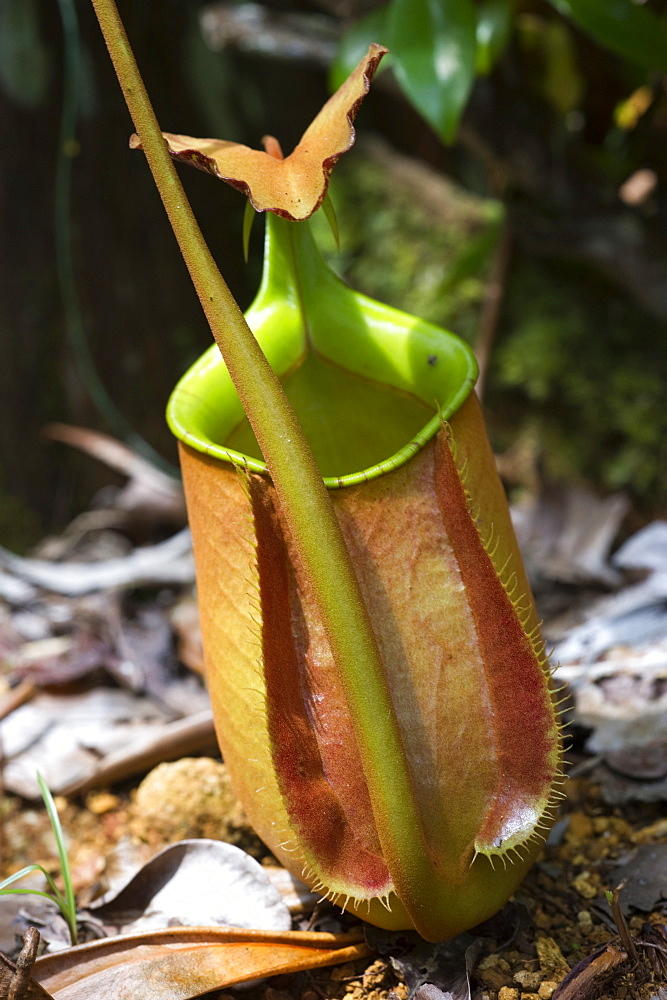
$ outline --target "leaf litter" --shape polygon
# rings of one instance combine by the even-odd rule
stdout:
[[[57,875],[54,849],[42,814],[22,802],[33,793],[27,754],[38,752],[43,771],[50,761],[53,790],[84,794],[83,804],[60,798],[84,934],[97,935],[125,926],[120,913],[140,918],[173,889],[168,871],[181,869],[199,890],[172,893],[196,904],[186,915],[180,904],[149,917],[159,923],[228,919],[223,891],[213,893],[183,841],[203,837],[195,851],[206,855],[206,840],[235,842],[258,859],[269,886],[279,886],[292,925],[302,929],[310,918],[340,934],[359,923],[315,899],[309,891],[276,877],[279,871],[213,775],[222,763],[190,754],[213,751],[210,710],[201,679],[201,643],[187,562],[190,558],[188,537],[151,535],[151,502],[138,501],[80,516],[72,530],[40,547],[37,562],[6,555],[0,575],[0,653],[4,666],[4,698],[0,691],[0,738],[4,743],[6,796],[2,804],[4,873],[36,860]],[[411,994],[425,1000],[478,997],[494,1000],[588,1000],[601,995],[613,999],[658,997],[661,972],[648,957],[663,954],[667,903],[663,877],[667,831],[661,808],[665,753],[660,719],[665,693],[667,573],[667,525],[658,521],[627,541],[612,557],[609,550],[624,508],[620,501],[597,507],[584,493],[569,499],[549,498],[551,525],[559,503],[567,532],[540,541],[535,517],[531,529],[541,554],[526,560],[535,567],[538,594],[547,611],[546,632],[557,645],[561,677],[570,687],[573,773],[563,813],[542,856],[510,904],[494,919],[465,938],[440,947],[395,940],[382,946],[368,938],[379,957],[360,957],[361,952],[338,952],[339,968],[291,972],[245,989],[242,1000],[404,1000]],[[159,991],[147,993],[148,960],[110,959],[113,938],[90,942],[79,953],[106,982],[88,976],[45,991],[32,979],[22,1000],[120,995],[114,979],[133,983],[131,996],[169,998],[164,981],[186,967],[183,997],[232,987],[234,982],[277,971],[276,963],[220,979],[221,938],[186,941],[178,927],[170,927],[167,938],[150,938],[162,929],[129,938],[140,949],[154,947]],[[16,933],[34,918],[54,948],[64,943],[53,916],[10,897],[0,899],[0,935],[9,953]],[[639,943],[639,967],[631,967],[616,933],[604,892],[627,876],[622,902],[630,933]],[[582,524],[599,522],[586,553],[576,524],[587,504],[590,509]],[[177,489],[171,519],[161,513],[162,534],[179,526]],[[131,777],[175,756],[175,763],[156,766],[137,791],[128,782]],[[74,713],[59,727],[76,738],[53,739],[68,700]],[[8,960],[0,968],[0,990],[15,977]],[[88,757],[78,771],[66,762],[74,750]],[[121,448],[113,460],[129,471],[133,459]],[[617,781],[623,784],[622,808],[609,792]],[[86,441],[101,454],[110,442]],[[159,850],[176,841],[182,845],[159,856]],[[129,963],[138,979],[124,979]],[[106,701],[108,716],[93,714]],[[194,964],[204,976],[195,982]]]

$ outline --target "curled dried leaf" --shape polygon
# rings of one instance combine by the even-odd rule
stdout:
[[[359,935],[339,935],[298,932],[275,932],[221,928],[174,928],[150,931],[99,940],[39,958],[36,963],[33,977],[51,992],[29,994],[26,1000],[44,1000],[51,995],[57,1000],[98,1000],[102,997],[112,997],[117,1000],[188,1000],[203,994],[262,976],[279,974],[344,963],[368,956],[371,950],[359,941]]]
[[[278,142],[273,136],[264,136],[265,151],[256,150],[242,144],[216,139],[200,139],[163,132],[170,152],[175,159],[188,163],[226,182],[246,194],[257,212],[271,211],[284,218],[295,221],[306,219],[320,206],[326,194],[331,171],[338,158],[352,146],[355,140],[354,119],[379,64],[387,49],[377,44],[372,44],[367,53],[347,79],[327,102],[307,129],[291,154],[284,158]],[[142,148],[139,138],[134,134],[130,140],[130,148]]]

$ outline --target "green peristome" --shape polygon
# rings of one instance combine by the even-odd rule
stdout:
[[[327,486],[345,486],[379,475],[405,462],[438,431],[441,420],[453,415],[471,392],[478,369],[471,349],[455,335],[353,291],[327,267],[316,247],[306,223],[291,223],[268,214],[264,271],[259,293],[245,316],[268,360],[280,379],[301,423]],[[167,418],[174,435],[197,451],[260,471],[267,470],[229,374],[215,345],[196,362],[178,384],[168,404]]]

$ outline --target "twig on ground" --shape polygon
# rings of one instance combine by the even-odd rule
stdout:
[[[40,938],[38,930],[30,925],[25,932],[22,947],[16,963],[16,970],[9,986],[7,1000],[25,1000],[32,967],[36,959]]]

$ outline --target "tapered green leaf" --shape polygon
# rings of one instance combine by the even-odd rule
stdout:
[[[57,894],[58,905],[68,925],[73,944],[77,944],[77,917],[76,902],[71,877],[71,873],[64,836],[57,809],[52,795],[42,775],[37,771],[37,780],[57,846],[61,868],[61,872],[65,888],[64,898],[49,878],[50,883]]]
[[[0,895],[13,895],[17,894],[36,895],[40,895],[52,900],[62,909],[65,904],[65,899],[58,889],[53,879],[47,871],[40,865],[35,863],[27,866],[7,878],[0,883]],[[39,871],[43,875],[51,889],[53,894],[46,893],[36,889],[9,889],[8,887],[25,876],[35,871]]]
[[[562,14],[573,21],[600,44],[647,69],[658,69],[667,70],[667,29],[664,23],[645,7],[628,0],[551,0],[552,5]]]
[[[337,90],[354,69],[373,42],[385,44],[388,35],[387,22],[388,7],[383,7],[372,11],[358,21],[343,34],[333,63],[329,75],[329,85],[332,91]],[[390,66],[392,61],[390,53],[379,67],[378,74]]]
[[[477,17],[473,0],[393,0],[388,15],[388,45],[394,56],[396,74],[403,89],[421,113],[445,142],[452,142],[471,89],[475,74]]]
[[[483,0],[478,9],[476,39],[477,37],[476,70],[479,75],[487,75],[491,71],[497,60],[505,49],[509,39],[512,25],[513,5],[513,0]]]

